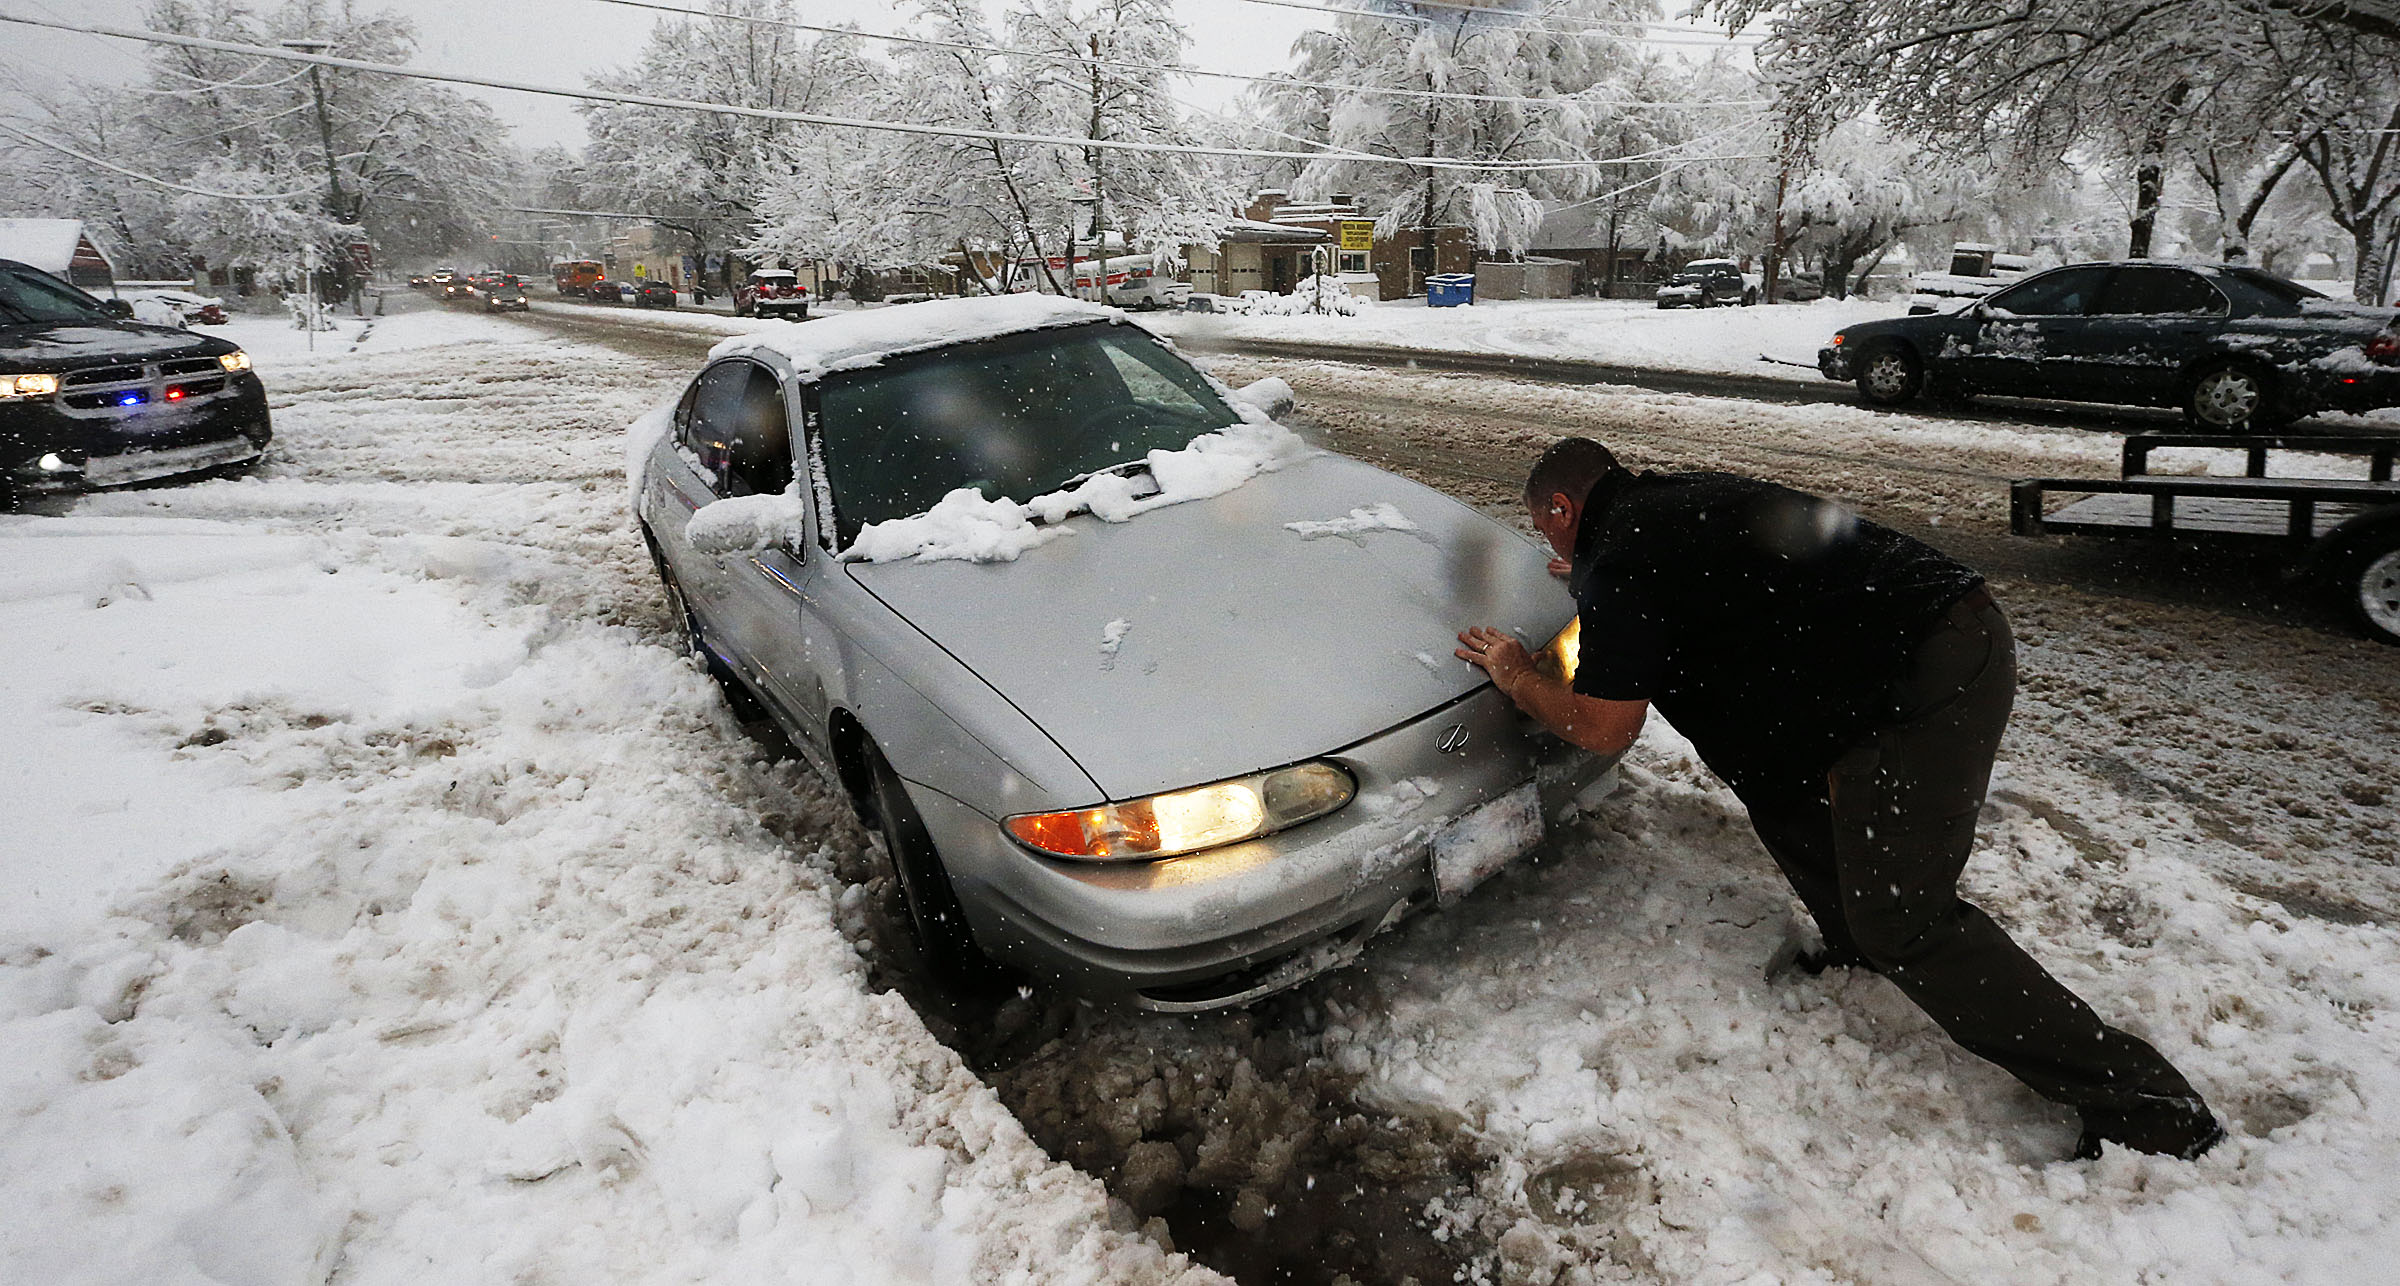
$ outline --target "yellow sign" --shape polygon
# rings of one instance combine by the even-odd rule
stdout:
[[[1339,247],[1343,251],[1367,251],[1372,249],[1373,221],[1365,220],[1342,220]]]

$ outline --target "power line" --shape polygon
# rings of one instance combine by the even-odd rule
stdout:
[[[998,131],[837,116],[591,89],[578,90],[318,54],[311,54],[136,28],[85,25],[0,13],[0,21],[147,43],[229,52],[383,75],[592,101],[930,137],[1140,153],[1284,160],[1350,159],[1365,163],[1405,165],[1416,169],[1530,172],[1546,170],[1599,168],[1622,163],[1606,159],[1561,158],[1495,163],[1445,157],[1395,157],[1348,151],[1299,152]]]
[[[1538,16],[1589,25],[1570,30],[1528,23],[1516,24],[1517,29],[1540,34],[1569,35],[1601,34],[1601,29],[1614,26],[1639,26],[1645,29],[1659,29],[1657,24],[1634,24],[1553,14],[1531,15],[1491,7],[1434,0],[1402,0],[1415,7],[1460,10],[1466,15],[1483,15],[1496,18],[1522,18]],[[1435,20],[1424,16],[1315,3],[1305,0],[1242,0],[1246,3],[1321,12],[1342,16],[1431,25]],[[1625,42],[1658,45],[1753,46],[1760,42],[1754,38],[1740,38],[1729,32],[1720,38],[1698,33],[1691,39],[1660,36],[1616,36]]]
[[[1030,59],[1063,65],[1110,67],[1148,73],[1161,73],[1341,92],[1421,99],[1554,106],[1580,101],[1568,96],[1549,97],[1477,94],[1369,86],[1227,72],[994,46],[914,36],[888,34],[753,15],[709,12],[645,0],[597,0],[602,3],[631,8],[899,44]],[[1611,104],[1624,108],[1765,106],[1772,100],[1743,100],[1736,102]]]
[[[212,198],[254,202],[278,202],[316,194],[314,186],[287,192],[266,194],[252,193],[231,193],[187,186],[129,169],[19,128],[0,120],[0,130],[24,140],[139,181],[184,193]]]

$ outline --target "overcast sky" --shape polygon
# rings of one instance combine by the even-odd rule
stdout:
[[[589,73],[632,64],[659,14],[590,0],[386,0],[382,7],[415,20],[419,39],[417,66],[578,88]],[[1257,74],[1284,68],[1291,43],[1304,29],[1331,25],[1332,16],[1231,0],[1175,0],[1193,40],[1190,62],[1197,67]],[[0,24],[0,59],[19,71],[114,79],[139,60],[143,47],[126,41]],[[522,146],[581,145],[585,136],[569,99],[466,88],[491,103]],[[88,24],[139,26],[145,0],[0,0],[0,8]],[[896,0],[809,0],[803,20],[830,25],[853,22],[865,31],[895,33],[905,30]],[[1202,107],[1221,107],[1239,91],[1241,83],[1210,78],[1183,78],[1181,96]],[[698,8],[702,0],[662,0]]]

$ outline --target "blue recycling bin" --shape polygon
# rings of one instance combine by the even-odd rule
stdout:
[[[1469,273],[1430,274],[1426,279],[1427,307],[1452,307],[1471,304],[1473,300],[1474,275]]]

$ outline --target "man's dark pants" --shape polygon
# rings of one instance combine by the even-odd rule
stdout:
[[[2119,1110],[2167,1100],[2200,1101],[2190,1084],[2150,1044],[2108,1025],[2013,942],[1984,912],[1957,897],[1956,883],[1967,859],[2016,687],[2014,641],[1999,609],[1980,588],[1946,613],[1929,632],[1893,692],[1896,719],[1841,755],[1824,779],[1741,792],[1760,836],[1817,922],[1831,957],[1861,956],[1892,981],[1965,1049],[1997,1064],[2049,1099],[2081,1108]]]

